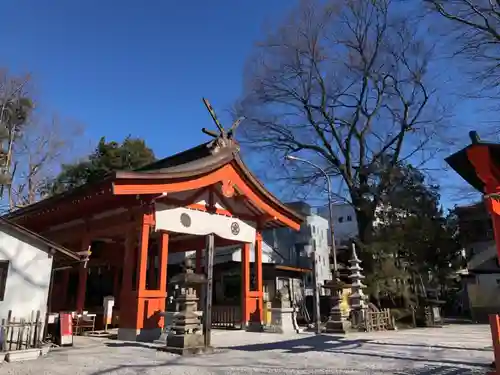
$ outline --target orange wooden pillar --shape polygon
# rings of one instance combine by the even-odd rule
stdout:
[[[257,232],[255,248],[255,257],[256,275],[257,283],[256,308],[255,321],[258,323],[263,324],[263,277],[262,254],[262,236],[261,232]]]
[[[133,303],[129,308],[136,309],[137,312],[135,322],[130,321],[131,325],[133,324],[136,332],[136,340],[141,335],[141,331],[144,327],[145,320],[147,319],[150,308],[147,298],[146,281],[149,244],[149,239],[152,221],[152,214],[148,213],[144,213],[142,219],[139,241],[137,249],[136,290]]]
[[[76,300],[76,310],[78,313],[82,313],[84,309],[85,300],[86,294],[86,288],[88,272],[84,262],[81,262],[78,267],[78,286]],[[81,247],[82,251],[88,251],[91,243],[90,237],[86,234],[82,240]]]
[[[499,374],[500,354],[500,316],[497,314],[493,314],[489,316],[489,320],[493,344],[494,358],[496,367],[495,370],[488,373],[492,375]]]
[[[263,321],[263,283],[262,260],[262,236],[260,232],[257,232],[255,244],[255,257],[254,261],[255,265],[256,286],[256,290],[251,290],[250,283],[250,244],[244,244],[242,250],[241,262],[242,266],[242,312],[243,328],[248,328],[254,330],[258,330],[262,327]]]
[[[249,323],[250,317],[251,302],[250,295],[250,244],[246,243],[242,245],[241,254],[241,286],[242,290],[241,294],[242,298],[241,305],[241,310],[242,328],[245,329]]]
[[[134,263],[134,252],[129,239],[124,261],[123,278],[120,311],[120,328],[118,334],[119,339],[124,340],[154,341],[160,336],[163,323],[162,314],[165,310],[165,301],[167,293],[168,234],[164,232],[160,232],[159,251],[159,270],[156,290],[147,289],[146,285],[148,254],[150,233],[154,222],[152,213],[145,213],[142,218],[139,239],[137,248],[136,281],[135,291],[132,290],[132,278]],[[133,228],[133,233],[137,233],[137,228]]]
[[[140,226],[131,226],[127,234],[123,264],[123,268],[122,289],[120,295],[120,312],[118,338],[127,341],[136,341],[140,335],[144,320],[144,303],[141,299],[144,295],[146,284],[146,271],[151,217],[151,213],[144,213],[141,218]],[[132,284],[133,278],[134,266],[137,266],[136,273],[136,285]],[[137,263],[134,265],[135,260],[136,248],[137,250]],[[135,241],[138,235],[139,240]]]

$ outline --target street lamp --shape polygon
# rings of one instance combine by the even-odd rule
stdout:
[[[336,250],[334,233],[333,228],[333,215],[331,195],[332,195],[331,183],[330,178],[324,169],[313,163],[305,159],[304,159],[290,155],[286,155],[285,159],[292,161],[297,161],[305,163],[310,165],[320,171],[325,177],[327,183],[328,195],[328,201],[329,217],[331,237],[331,242],[333,259],[333,263],[334,275],[336,276],[338,272],[337,257]]]
[[[333,216],[331,196],[332,195],[331,182],[329,177],[325,170],[313,163],[305,159],[304,159],[290,155],[286,155],[285,159],[292,161],[296,161],[305,163],[313,167],[321,172],[325,177],[327,183],[328,195],[329,223],[330,230],[331,234],[331,241],[333,260],[333,269],[334,267],[333,275],[336,280],[338,273],[337,256],[336,251],[334,234],[333,227]],[[315,302],[315,309],[316,331],[319,335],[321,333],[321,329],[320,324],[321,320],[320,315],[320,304],[318,282],[317,283],[316,246],[313,249],[313,268],[315,288],[314,290]]]

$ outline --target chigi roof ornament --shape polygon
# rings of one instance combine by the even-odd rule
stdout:
[[[214,138],[214,139],[209,146],[215,154],[217,152],[222,148],[234,146],[239,152],[239,147],[237,143],[234,139],[234,135],[237,128],[244,119],[245,118],[241,117],[234,121],[230,128],[226,131],[218,119],[216,114],[213,108],[207,99],[203,98],[203,102],[205,105],[218,129],[218,132],[212,131],[202,127],[202,132]]]

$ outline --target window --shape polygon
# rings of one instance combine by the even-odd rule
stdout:
[[[7,277],[9,265],[9,261],[0,261],[0,301],[3,301],[4,299],[6,287]]]
[[[342,223],[344,219],[343,217],[339,217],[338,220],[339,223]]]
[[[352,216],[347,216],[347,221],[350,222],[352,221]]]

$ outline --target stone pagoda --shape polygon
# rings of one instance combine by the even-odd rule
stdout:
[[[355,244],[353,242],[352,247],[352,254],[348,264],[350,264],[349,269],[350,273],[349,277],[351,285],[351,293],[349,298],[351,310],[353,313],[353,327],[362,328],[365,320],[366,301],[367,297],[362,290],[367,287],[362,283],[365,277],[361,272],[363,270],[360,265],[361,261],[357,256]]]

